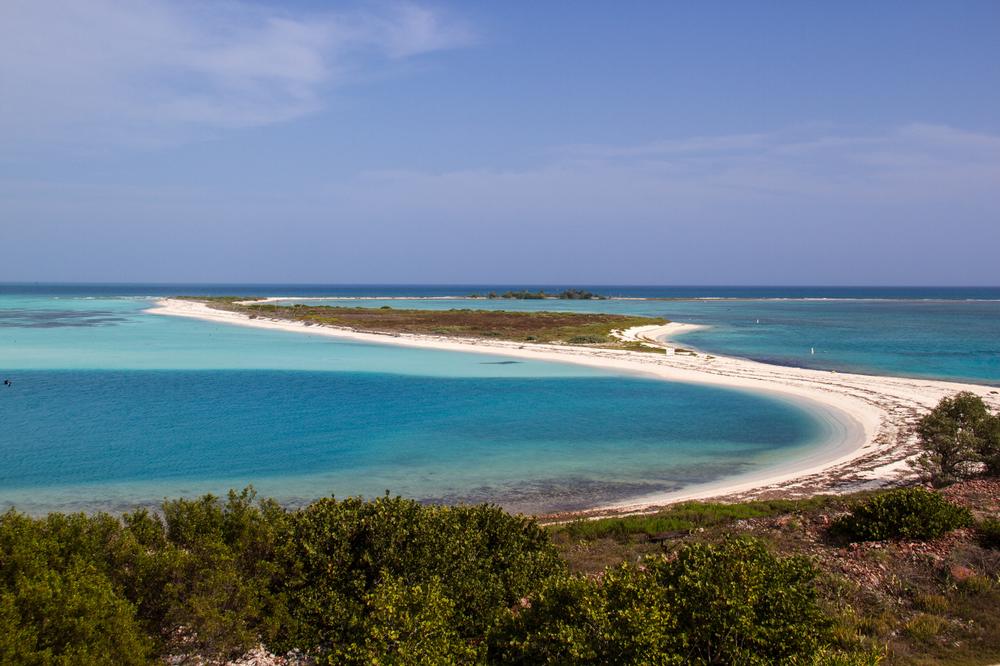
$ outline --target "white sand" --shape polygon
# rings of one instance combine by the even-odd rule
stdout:
[[[700,353],[672,353],[677,346],[666,341],[672,336],[698,328],[691,324],[671,323],[664,326],[637,327],[620,333],[620,337],[667,349],[665,354],[547,344],[537,344],[424,335],[374,333],[274,319],[251,318],[243,314],[214,309],[202,303],[164,298],[149,313],[196,318],[221,323],[350,339],[367,342],[463,352],[484,353],[555,362],[566,362],[674,381],[703,384],[762,393],[795,402],[825,421],[831,433],[829,440],[805,456],[770,465],[765,470],[679,491],[646,496],[594,510],[616,512],[639,511],[692,498],[740,498],[770,496],[802,496],[825,492],[843,492],[898,483],[910,474],[908,465],[901,463],[916,452],[912,427],[919,416],[944,397],[965,389],[980,395],[994,406],[1000,405],[1000,394],[990,387],[933,380],[842,373],[771,365],[744,359]]]

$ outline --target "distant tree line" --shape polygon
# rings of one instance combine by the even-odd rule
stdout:
[[[542,290],[537,291],[519,290],[517,291],[509,290],[500,294],[494,291],[489,292],[484,296],[477,293],[470,294],[470,298],[506,299],[527,300],[557,299],[570,300],[603,300],[608,297],[585,290],[579,289],[568,289],[556,293],[550,294]]]

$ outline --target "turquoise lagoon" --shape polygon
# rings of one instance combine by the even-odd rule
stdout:
[[[376,495],[386,491],[429,501],[495,501],[513,510],[546,511],[580,508],[711,481],[809,455],[831,432],[827,421],[796,406],[766,396],[610,374],[578,366],[369,344],[146,314],[152,299],[109,287],[102,293],[0,293],[0,375],[13,379],[13,388],[0,387],[0,504],[36,513],[52,510],[121,510],[174,496],[216,493],[253,484],[261,493],[294,505],[325,495]]]

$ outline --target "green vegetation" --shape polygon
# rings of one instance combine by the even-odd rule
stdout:
[[[982,470],[993,476],[1000,475],[1000,415],[992,414],[982,398],[971,392],[962,392],[943,400],[919,422],[917,430],[923,452],[914,464],[934,486],[945,486],[959,479],[972,477]]]
[[[654,514],[577,521],[552,527],[554,532],[565,531],[572,539],[588,539],[613,538],[621,541],[637,538],[657,538],[667,533],[688,532],[701,528],[723,525],[738,520],[775,516],[822,507],[830,501],[829,497],[820,496],[804,500],[772,500],[730,504],[699,502],[688,502],[674,505]]]
[[[835,533],[855,541],[880,541],[890,539],[927,540],[936,538],[951,530],[972,525],[972,515],[968,509],[951,503],[940,495],[921,487],[896,489],[871,497],[854,507],[850,514],[835,521],[832,528]]]
[[[326,325],[349,328],[360,331],[395,334],[402,333],[477,338],[493,338],[521,342],[592,344],[621,347],[611,336],[612,331],[631,327],[667,323],[661,318],[591,313],[521,312],[458,309],[442,310],[315,306],[298,304],[290,306],[263,302],[248,302],[241,298],[197,298],[214,308],[239,312],[254,318],[262,317],[302,322],[308,325]]]
[[[607,297],[586,290],[578,289],[568,289],[554,294],[550,294],[542,290],[535,292],[524,290],[510,290],[499,295],[495,292],[489,292],[485,297],[491,299],[501,298],[506,299],[529,300],[554,299],[573,300],[603,300]],[[469,298],[484,298],[479,294],[471,294]]]
[[[995,550],[1000,550],[1000,519],[992,518],[988,518],[981,521],[977,526],[977,531],[979,535],[979,541],[983,547]]]
[[[997,517],[1000,480],[963,481],[947,490],[948,498],[961,504],[981,507],[976,531],[959,530],[930,541],[904,539],[846,544],[833,525],[853,508],[885,493],[864,493],[852,496],[726,504],[690,502],[646,516],[632,516],[550,525],[551,537],[574,573],[591,576],[606,576],[606,569],[666,553],[668,560],[689,544],[726,544],[738,535],[754,537],[779,556],[804,556],[815,566],[818,602],[831,622],[832,639],[809,663],[823,664],[876,664],[881,658],[891,664],[978,664],[1000,662],[1000,551],[990,550],[985,532]],[[784,659],[781,663],[802,663],[803,659]]]
[[[609,338],[606,336],[592,335],[577,335],[569,338],[566,342],[573,345],[586,344],[603,344],[609,342]]]
[[[558,299],[569,300],[604,300],[606,297],[589,291],[577,289],[569,289],[563,291],[558,294]]]
[[[743,664],[808,663],[831,641],[830,622],[825,619],[817,598],[814,567],[806,558],[776,556],[758,540],[743,538],[716,544],[696,543],[682,547],[673,557],[650,557],[637,566],[623,565],[607,570],[598,585],[584,577],[556,577],[548,580],[523,608],[506,615],[498,628],[490,634],[488,655],[494,663],[677,664],[739,663]]]
[[[239,656],[260,642],[279,654],[295,648],[331,664],[406,663],[757,663],[810,658],[831,644],[830,623],[823,619],[812,564],[802,557],[780,557],[754,538],[683,546],[671,557],[658,556],[609,569],[600,580],[569,574],[546,531],[530,519],[510,515],[493,506],[428,507],[401,498],[322,500],[292,512],[245,491],[222,502],[213,497],[165,502],[162,517],[142,511],[115,517],[53,514],[38,520],[11,511],[0,517],[0,657],[4,663],[146,663],[152,659],[201,657],[215,664]]]
[[[543,291],[533,292],[522,290],[520,291],[507,291],[500,295],[500,298],[508,299],[527,300],[539,300],[552,297],[548,295]]]
[[[52,514],[37,520],[12,511],[0,516],[0,663],[136,664],[160,661],[222,663],[260,644],[278,655],[294,649],[329,664],[509,663],[632,664],[876,664],[884,657],[892,663],[976,663],[1000,656],[1000,552],[988,549],[998,533],[996,513],[983,516],[973,531],[958,532],[933,547],[934,557],[916,554],[904,540],[845,548],[825,537],[841,528],[827,518],[851,508],[850,519],[880,535],[892,532],[923,540],[955,523],[956,505],[927,490],[888,491],[859,498],[826,497],[727,504],[688,502],[654,514],[578,522],[542,528],[532,519],[508,514],[493,505],[438,507],[386,496],[373,501],[324,499],[294,511],[255,497],[250,488],[221,501],[212,497],[164,502],[160,515],[141,510],[120,517]],[[979,482],[977,487],[948,489],[950,493],[995,496],[1000,482]]]
[[[215,663],[239,656],[260,642],[281,652],[299,647],[332,663],[364,663],[396,653],[406,662],[477,661],[482,639],[510,607],[565,568],[545,532],[529,519],[510,515],[493,506],[427,507],[399,498],[322,500],[296,511],[286,511],[270,501],[256,502],[251,489],[220,502],[215,497],[165,502],[162,517],[141,510],[116,519],[102,513],[94,516],[53,514],[36,520],[10,510],[0,520],[0,663],[145,663],[154,657],[199,655]]]

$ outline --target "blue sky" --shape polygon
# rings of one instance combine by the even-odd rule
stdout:
[[[752,284],[1000,284],[1000,2],[463,3],[197,2],[158,0],[7,0],[0,13],[0,281],[155,281]]]

